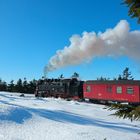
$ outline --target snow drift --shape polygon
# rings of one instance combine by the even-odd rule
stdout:
[[[70,45],[63,48],[65,49],[61,50],[58,50],[55,55],[51,57],[47,66],[45,66],[45,72],[52,71],[56,69],[64,67],[70,65],[76,65],[81,63],[90,61],[91,60],[96,57],[110,56],[113,57],[120,56],[124,55],[136,60],[139,60],[140,48],[139,43],[140,45],[140,31],[130,31],[129,23],[125,20],[121,20],[113,29],[108,29],[103,33],[100,32],[96,34],[95,32],[83,32],[82,36],[78,35],[73,35],[70,39]]]

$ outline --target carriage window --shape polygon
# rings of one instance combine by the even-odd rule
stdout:
[[[134,91],[132,87],[127,87],[127,93],[129,94],[133,94]]]
[[[107,92],[111,93],[112,91],[112,86],[107,86]]]
[[[122,92],[122,87],[118,86],[117,89],[117,93],[121,94]]]
[[[91,87],[89,86],[86,87],[86,92],[91,92]]]

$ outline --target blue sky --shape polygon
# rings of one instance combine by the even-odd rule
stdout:
[[[128,15],[128,9],[125,5],[121,5],[122,0],[105,0],[107,1],[99,0],[11,0],[1,0],[0,3],[0,70],[0,77],[4,80],[9,81],[13,79],[15,80],[26,77],[28,81],[29,80],[34,78],[37,79],[43,76],[43,69],[46,64],[48,64],[49,59],[55,54],[57,50],[62,49],[70,44],[69,39],[73,34],[81,34],[85,31],[89,32],[93,31],[97,32],[101,31],[104,32],[108,28],[113,28],[120,20],[124,19],[128,21],[131,27],[131,30],[139,30],[140,25],[138,25],[136,19],[131,19]],[[133,61],[129,58],[125,56],[114,58],[103,57],[94,59],[89,63],[83,63],[79,65],[75,66],[70,66],[48,73],[48,78],[57,77],[63,73],[65,77],[70,77],[75,71],[79,73],[81,78],[84,80],[89,79],[95,79],[101,76],[113,78],[118,76],[122,72],[125,67],[129,67],[132,74],[136,79],[140,79],[140,68],[137,63]]]

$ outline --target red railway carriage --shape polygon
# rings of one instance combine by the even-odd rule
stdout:
[[[140,104],[140,80],[110,80],[108,81],[92,80],[90,81],[86,81],[83,86],[84,98],[87,99],[85,98],[95,101],[113,101],[122,102],[126,102],[134,104]]]

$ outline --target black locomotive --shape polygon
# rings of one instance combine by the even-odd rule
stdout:
[[[54,97],[69,98],[80,99],[78,98],[82,99],[83,97],[83,84],[84,82],[79,80],[76,78],[72,78],[70,79],[46,79],[38,81],[37,88],[36,86],[35,96],[38,97]]]

